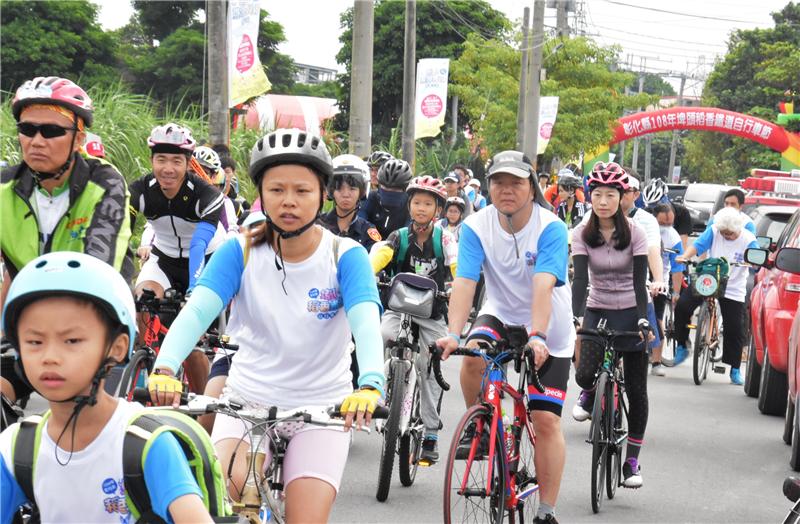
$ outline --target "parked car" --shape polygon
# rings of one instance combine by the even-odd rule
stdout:
[[[721,184],[696,183],[688,185],[684,197],[683,203],[689,210],[692,217],[693,225],[693,230],[700,232],[704,231],[711,214],[711,212],[720,195],[733,187]]]
[[[769,249],[748,250],[748,261],[758,263],[760,260],[750,258],[764,254],[764,259],[756,278],[750,301],[751,336],[749,342],[750,351],[746,373],[745,392],[752,397],[757,390],[759,410],[765,414],[780,415],[785,413],[788,386],[787,375],[789,350],[788,346],[789,334],[800,296],[800,276],[781,269],[776,263],[778,251],[786,247],[800,247],[800,208],[792,216],[775,243],[776,251],[771,253]]]
[[[668,197],[671,202],[678,203],[683,203],[685,194],[688,186],[685,184],[668,184]]]

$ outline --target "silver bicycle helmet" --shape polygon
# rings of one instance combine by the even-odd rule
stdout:
[[[194,150],[193,155],[196,160],[200,163],[200,165],[209,170],[213,174],[217,172],[221,167],[221,160],[219,154],[211,148],[206,146],[199,146]]]
[[[642,192],[642,196],[645,206],[649,206],[658,203],[664,196],[668,194],[668,186],[662,179],[654,179],[651,183],[646,186]]]
[[[324,183],[326,187],[333,172],[331,157],[324,143],[319,137],[308,134],[304,131],[297,129],[277,129],[258,140],[252,148],[249,170],[249,174],[254,183],[258,186],[266,169],[283,164],[298,164],[306,166],[312,169],[322,177]]]
[[[394,188],[405,189],[413,177],[410,165],[404,160],[394,158],[385,162],[380,168],[378,172],[378,180],[379,184],[389,188]]]

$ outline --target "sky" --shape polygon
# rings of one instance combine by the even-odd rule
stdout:
[[[735,29],[773,28],[771,12],[778,11],[788,4],[787,0],[576,0],[582,11],[580,27],[576,28],[574,14],[570,14],[570,30],[580,29],[603,45],[616,44],[622,46],[621,61],[630,64],[632,69],[675,76],[663,76],[678,90],[680,73],[687,73],[686,95],[699,95],[706,75],[711,71],[714,61],[724,56],[729,34]],[[270,13],[272,19],[283,24],[287,40],[279,49],[297,62],[343,71],[335,57],[340,48],[338,37],[341,31],[339,16],[354,0],[261,0],[261,6]],[[128,0],[91,0],[101,6],[100,21],[105,29],[114,29],[126,24],[133,11]],[[492,6],[501,11],[513,22],[520,24],[524,7],[533,7],[533,0],[488,0]],[[545,12],[545,28],[555,28],[555,9],[547,8]]]

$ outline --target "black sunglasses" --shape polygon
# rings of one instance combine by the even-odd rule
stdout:
[[[73,131],[77,130],[75,127],[67,128],[54,124],[35,124],[27,122],[17,123],[17,129],[19,133],[28,137],[35,137],[36,133],[41,133],[42,137],[46,139],[50,139],[63,136],[69,131]]]

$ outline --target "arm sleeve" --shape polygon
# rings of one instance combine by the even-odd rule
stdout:
[[[371,265],[365,249],[361,246],[357,245],[346,251],[339,258],[337,270],[340,288],[345,309],[348,313],[355,306],[360,303],[369,302],[376,304],[380,312],[381,304]]]
[[[216,233],[216,224],[212,225],[207,222],[199,222],[190,241],[189,260],[189,289],[193,288],[199,275],[203,268],[204,263],[205,253],[209,243]]]
[[[586,299],[588,292],[589,279],[588,278],[588,255],[584,254],[577,255],[573,254],[573,266],[572,303],[573,315],[580,318],[584,315]]]
[[[3,524],[9,524],[12,522],[17,509],[28,501],[23,492],[6,464],[4,456],[0,458],[0,500],[2,509],[0,522]]]
[[[392,261],[399,242],[397,231],[390,233],[386,240],[378,244],[374,245],[369,257],[373,273],[376,274],[387,267]]]
[[[485,258],[485,253],[483,247],[479,238],[475,232],[468,224],[464,223],[461,228],[458,255],[458,264],[456,277],[463,277],[477,282],[480,278],[481,267]]]
[[[91,221],[86,231],[84,239],[84,252],[109,264],[120,271],[127,252],[132,230],[129,212],[130,197],[125,180],[118,172],[109,166],[99,166],[91,169],[105,169],[104,175],[97,182],[105,191],[101,199],[95,203]]]
[[[556,277],[556,287],[564,285],[567,281],[567,261],[569,253],[566,225],[560,221],[554,221],[547,225],[539,237],[537,245],[537,257],[533,271],[533,274],[542,273],[549,273]]]
[[[189,300],[171,326],[165,338],[155,363],[154,368],[165,367],[176,373],[197,342],[224,308],[224,303],[218,294],[212,290],[202,285],[198,285]]]
[[[693,244],[696,250],[697,255],[701,255],[707,251],[711,246],[713,241],[714,235],[714,231],[713,227],[709,226],[694,242]]]
[[[636,304],[637,314],[639,319],[647,319],[648,292],[647,288],[648,260],[646,255],[635,255],[633,258],[633,269],[634,289],[636,300]]]
[[[157,436],[151,445],[144,464],[144,478],[151,500],[153,511],[167,522],[174,522],[168,512],[169,505],[179,497],[192,494],[196,495],[202,499],[203,495],[190,469],[183,452],[174,436],[168,432],[163,432]]]
[[[756,228],[754,222],[751,220],[747,220],[745,224],[744,229],[748,230],[749,231],[754,235],[756,235]]]
[[[383,342],[380,331],[380,307],[370,302],[361,302],[350,308],[347,312],[348,321],[355,341],[357,362],[360,372],[358,383],[360,387],[369,386],[379,390],[383,396],[385,383],[383,353]]]

